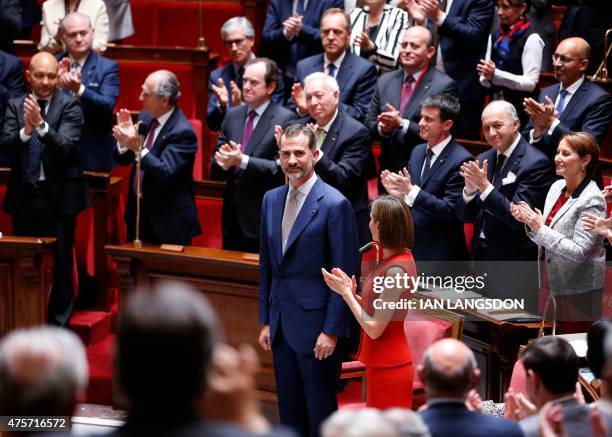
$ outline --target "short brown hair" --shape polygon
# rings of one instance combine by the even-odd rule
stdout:
[[[379,197],[372,202],[371,211],[373,219],[378,222],[380,243],[384,248],[393,249],[403,249],[412,247],[414,240],[414,230],[412,217],[409,207],[402,201],[394,197],[388,195]]]
[[[596,139],[590,134],[586,132],[570,132],[563,137],[561,141],[565,141],[570,148],[574,151],[582,158],[590,154],[591,159],[586,169],[586,176],[589,178],[595,178],[598,168],[598,161],[600,149]]]
[[[347,31],[351,31],[351,19],[349,14],[344,10],[340,8],[330,8],[326,10],[325,10],[321,18],[320,23],[320,27],[322,26],[322,22],[327,16],[332,15],[339,14],[344,16],[346,22],[346,26],[345,27]]]
[[[273,82],[275,82],[277,88],[278,87],[279,79],[279,70],[276,62],[268,58],[262,57],[250,59],[245,65],[245,67],[258,63],[263,63],[265,66],[266,72],[265,70],[264,78],[266,85],[270,85]]]

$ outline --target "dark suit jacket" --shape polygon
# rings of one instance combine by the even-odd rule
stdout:
[[[481,229],[484,232],[490,252],[496,258],[489,261],[531,261],[537,258],[536,248],[526,235],[524,224],[517,221],[510,213],[510,202],[518,203],[523,200],[532,207],[542,210],[547,193],[555,178],[549,161],[545,155],[521,138],[515,149],[503,168],[501,175],[495,181],[493,190],[482,203],[479,193],[466,205],[462,198],[457,203],[457,211],[462,220],[475,223],[473,244],[476,245]],[[481,154],[476,158],[481,164],[486,159],[488,163],[488,181],[492,180],[497,154],[495,148]],[[506,179],[511,171],[514,176]]]
[[[77,144],[77,160],[83,169],[97,171],[110,171],[113,166],[113,153],[116,143],[112,135],[113,113],[119,94],[119,74],[117,62],[101,56],[92,51],[87,58],[81,72],[82,83],[85,87],[85,91],[80,98],[84,113],[85,123],[80,140]],[[67,52],[63,53],[58,59],[68,56]]]
[[[7,51],[14,54],[13,45],[13,40],[16,36],[21,28],[22,12],[22,8],[20,0],[0,0],[0,27],[2,30],[0,33],[0,50]]]
[[[352,117],[339,110],[336,118],[332,124],[321,146],[323,155],[315,166],[315,171],[321,179],[341,192],[351,203],[357,217],[360,242],[364,244],[370,241],[368,227],[369,217],[368,192],[367,181],[369,177],[374,177],[376,173],[375,164],[370,145],[371,140],[368,130],[360,123]],[[316,123],[315,119],[303,119],[303,123]],[[362,235],[365,231],[366,235]]]
[[[231,89],[230,82],[233,81],[237,83],[237,77],[232,62],[230,62],[212,71],[209,78],[208,91],[208,100],[206,120],[209,129],[216,131],[220,130],[223,119],[227,111],[220,108],[216,97],[212,90],[212,84],[217,85],[219,78],[222,78],[229,96],[231,96]],[[284,103],[284,81],[279,78],[276,89],[273,95],[272,100],[277,103]],[[234,106],[231,97],[228,101],[228,108]]]
[[[284,184],[284,176],[276,161],[278,149],[274,135],[274,126],[279,125],[283,126],[297,118],[295,114],[278,104],[271,102],[262,115],[256,126],[246,147],[245,152],[250,158],[246,169],[234,168],[223,170],[216,162],[213,155],[211,170],[211,179],[224,180],[228,183],[224,192],[223,212],[222,217],[224,229],[229,229],[228,225],[232,216],[236,215],[244,234],[252,238],[258,238],[260,229],[261,205],[264,195],[267,191]],[[242,138],[249,108],[247,104],[228,109],[222,125],[221,134],[217,143],[217,149],[230,140],[242,145]]]
[[[491,436],[502,437],[523,437],[522,432],[518,424],[503,418],[499,418],[478,412],[468,410],[463,404],[449,402],[429,405],[427,409],[419,413],[424,421],[433,437],[487,437]]]
[[[457,94],[457,86],[451,78],[432,67],[428,69],[414,90],[410,100],[401,118],[410,120],[408,131],[405,135],[398,129],[385,136],[381,136],[378,131],[378,124],[377,115],[387,111],[386,104],[390,104],[395,108],[399,110],[405,70],[401,69],[384,74],[379,78],[374,92],[372,96],[372,102],[365,123],[374,138],[380,139],[382,148],[380,158],[381,169],[388,169],[394,171],[400,170],[409,159],[411,150],[422,141],[419,135],[420,104],[423,99],[431,95],[435,95],[444,93]]]
[[[571,131],[585,131],[592,134],[601,145],[612,122],[612,98],[607,91],[585,78],[582,84],[567,104],[559,118],[560,122],[551,135],[546,134],[538,141],[532,144],[553,159],[558,145],[562,137]],[[544,104],[546,95],[554,102],[559,94],[560,84],[554,84],[541,91],[539,101]],[[523,134],[529,139],[529,132],[533,127],[531,118]]]
[[[270,325],[271,338],[273,342],[282,316],[282,332],[290,347],[299,354],[312,354],[317,338],[321,332],[337,336],[348,337],[350,312],[340,296],[327,287],[321,276],[321,268],[339,267],[350,276],[358,271],[359,261],[354,213],[350,204],[340,192],[325,183],[319,177],[305,200],[291,231],[283,255],[281,229],[288,184],[265,193],[263,202],[260,247],[260,272],[259,317],[260,323]]]
[[[370,62],[348,51],[339,69],[336,74],[336,79],[340,89],[340,108],[343,112],[360,121],[364,120],[369,108],[372,94],[378,77],[376,67]],[[296,76],[295,80],[300,82],[304,87],[304,79],[310,74],[316,72],[323,72],[324,68],[324,54],[318,54],[302,60],[298,62]],[[295,106],[292,98],[289,103],[289,107],[295,111]]]
[[[320,36],[320,20],[324,11],[331,7],[343,8],[345,3],[341,0],[309,0],[303,18],[303,26],[299,34],[290,40],[283,35],[283,22],[293,14],[293,0],[272,0],[269,5],[262,35],[262,55],[275,60],[280,68],[284,71],[290,58],[290,45],[298,44],[297,61],[322,51]]]
[[[76,214],[87,206],[87,193],[81,170],[77,163],[75,146],[78,141],[83,123],[83,115],[79,102],[74,98],[57,91],[53,96],[47,109],[45,118],[49,126],[48,133],[40,139],[43,144],[42,163],[50,197],[59,212],[66,215]],[[21,210],[26,186],[23,180],[22,171],[29,148],[28,143],[24,144],[19,135],[20,128],[24,127],[23,110],[24,96],[9,100],[2,133],[1,148],[11,160],[11,169],[4,206],[6,213],[15,214]]]
[[[1,131],[5,116],[6,106],[10,98],[17,97],[23,95],[26,91],[24,84],[23,75],[24,71],[22,61],[18,58],[10,54],[0,50],[0,131]],[[10,166],[9,159],[0,153],[0,166]]]
[[[189,122],[180,109],[176,108],[159,133],[149,153],[145,155],[141,162],[141,168],[143,172],[141,213],[146,216],[156,234],[163,243],[184,242],[199,234],[201,230],[195,206],[192,175],[195,155],[197,150],[197,138]],[[131,173],[129,194],[126,212],[126,223],[130,226],[134,226],[136,197],[132,189],[135,175],[135,164]],[[131,164],[135,157],[131,150],[121,154],[115,149],[114,155],[117,162],[123,165]],[[138,118],[150,126],[152,119],[147,113],[141,113]]]
[[[442,56],[445,72],[456,81],[459,89],[459,95],[462,101],[478,99],[484,95],[484,88],[480,86],[476,68],[480,60],[484,58],[494,13],[494,2],[490,0],[453,0],[444,23],[438,27],[438,34],[440,38],[439,47],[442,51]]]
[[[423,144],[416,146],[411,155],[408,167],[412,183],[419,186],[420,190],[412,206],[412,212],[415,240],[412,250],[417,261],[440,261],[463,260],[467,259],[467,250],[462,222],[458,220],[454,211],[456,203],[463,201],[461,197],[464,184],[464,180],[459,173],[460,165],[474,158],[469,152],[451,139],[422,180],[421,175],[426,156],[427,144]]]

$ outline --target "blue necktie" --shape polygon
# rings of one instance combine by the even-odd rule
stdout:
[[[568,94],[569,94],[567,90],[563,89],[562,89],[559,94],[559,98],[556,106],[555,109],[559,116],[562,113],[565,108],[565,100]]]
[[[426,157],[422,171],[421,177],[421,181],[423,180],[426,174],[427,174],[431,167],[431,161],[433,157],[433,153],[432,149],[428,147],[426,153]]]
[[[331,63],[327,65],[328,71],[328,75],[332,77],[335,77],[335,73],[336,67],[334,64]]]
[[[23,173],[24,182],[32,184],[38,181],[40,174],[41,161],[42,161],[43,144],[40,139],[36,130],[35,129],[28,143],[27,154],[24,164]],[[41,113],[44,117],[45,100],[38,100],[38,103],[41,109]]]

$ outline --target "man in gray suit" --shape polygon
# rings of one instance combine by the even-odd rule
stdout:
[[[282,172],[276,161],[278,149],[274,135],[274,127],[278,125],[282,126],[296,118],[295,114],[271,100],[278,82],[278,69],[275,62],[265,58],[255,58],[247,63],[243,77],[243,99],[246,104],[230,108],[227,112],[222,124],[216,152],[212,160],[211,179],[226,181],[222,215],[223,249],[253,252],[259,252],[259,230],[261,203],[265,192],[283,184],[284,180]]]
[[[379,78],[372,98],[372,102],[365,123],[374,137],[380,139],[382,148],[380,159],[381,170],[399,171],[405,166],[409,159],[412,149],[422,141],[419,135],[420,102],[429,95],[446,94],[457,94],[457,86],[450,77],[430,66],[435,50],[431,33],[426,27],[414,26],[404,31],[400,51],[400,61],[402,69],[384,74]]]
[[[558,337],[543,337],[529,344],[521,357],[526,371],[526,386],[529,398],[539,410],[547,403],[560,404],[562,413],[564,433],[568,436],[575,436],[588,437],[592,435],[590,416],[590,408],[586,405],[580,403],[574,396],[575,388],[578,378],[579,360],[571,345],[565,340]],[[540,437],[540,414],[535,414],[520,421],[519,424],[526,437]],[[604,421],[607,425],[608,429],[612,429],[612,417],[600,412]]]

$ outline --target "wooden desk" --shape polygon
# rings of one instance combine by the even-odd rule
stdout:
[[[15,328],[32,326],[46,323],[48,298],[53,280],[54,252],[55,238],[42,238],[3,236],[0,240],[0,337]]]

